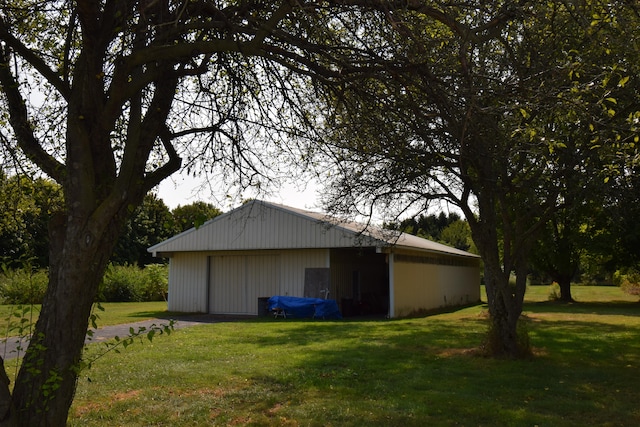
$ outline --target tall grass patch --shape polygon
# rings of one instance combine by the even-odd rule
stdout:
[[[151,264],[142,269],[133,265],[122,266],[114,265],[109,265],[105,273],[102,285],[100,289],[99,300],[107,302],[131,302],[154,301],[166,301],[168,290],[168,266],[157,264]]]
[[[3,304],[39,304],[43,301],[48,283],[48,275],[47,270],[41,269],[33,269],[29,267],[15,269],[3,269],[0,273],[0,302]]]

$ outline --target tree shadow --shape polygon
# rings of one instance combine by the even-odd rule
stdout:
[[[622,301],[598,302],[581,302],[577,301],[571,302],[545,301],[543,302],[533,302],[524,304],[523,311],[534,313],[573,313],[590,314],[611,315],[634,316],[640,316],[640,303],[636,302]]]

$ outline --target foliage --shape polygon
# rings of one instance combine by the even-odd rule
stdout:
[[[213,205],[209,203],[199,201],[183,206],[178,206],[172,210],[172,213],[176,226],[178,232],[185,231],[193,227],[197,228],[209,220],[223,213]]]
[[[127,221],[148,192],[183,166],[188,173],[207,173],[214,184],[234,185],[238,193],[249,186],[260,188],[270,181],[272,165],[277,172],[278,164],[267,160],[267,156],[293,157],[292,151],[283,142],[304,137],[316,119],[305,111],[300,93],[313,90],[309,77],[328,80],[343,78],[338,69],[350,63],[349,52],[376,55],[343,43],[341,33],[329,25],[337,17],[323,6],[284,2],[257,1],[221,3],[209,0],[146,1],[142,2],[77,0],[73,2],[22,0],[2,3],[0,10],[0,117],[3,160],[10,159],[15,167],[35,168],[62,186],[65,208],[50,221],[50,283],[32,341],[12,390],[1,380],[0,396],[12,395],[12,406],[1,407],[0,420],[26,425],[64,425],[77,382],[74,367],[81,355],[86,327],[105,269]],[[53,371],[62,379],[51,400],[43,396]],[[351,13],[350,8],[337,1],[333,8]]]
[[[460,216],[454,213],[447,215],[443,212],[441,212],[437,215],[433,214],[427,215],[421,214],[418,216],[404,219],[398,223],[393,222],[385,225],[388,229],[398,230],[424,238],[436,241],[440,240],[441,234],[445,228],[454,222],[461,219]]]
[[[109,302],[131,302],[154,301],[166,300],[168,289],[168,268],[166,265],[152,264],[147,266],[143,269],[133,265],[124,266],[111,264],[106,271],[100,293],[100,301]]]
[[[51,181],[43,179],[32,180],[25,176],[15,175],[7,178],[0,174],[0,208],[3,214],[0,224],[0,257],[10,268],[19,268],[26,260],[40,268],[46,267],[48,259],[48,224],[53,213],[62,209],[63,203],[59,186]],[[212,204],[200,202],[178,207],[172,211],[153,193],[149,193],[127,222],[111,258],[112,263],[123,265],[132,264],[143,266],[158,261],[148,252],[147,248],[193,226],[221,214]]]
[[[504,321],[505,312],[514,330],[524,286],[512,295],[505,278],[514,270],[525,271],[526,251],[537,222],[557,203],[563,173],[557,161],[573,130],[593,133],[579,152],[589,159],[602,152],[632,152],[636,122],[634,79],[637,61],[637,9],[628,2],[480,2],[475,0],[451,3],[423,2],[333,1],[318,3],[245,1],[46,1],[3,1],[0,10],[0,121],[3,125],[0,139],[15,167],[35,167],[62,186],[65,208],[50,221],[50,283],[30,345],[12,390],[1,380],[0,396],[12,395],[12,406],[1,406],[0,419],[24,425],[65,425],[77,382],[76,362],[80,359],[92,305],[111,254],[128,218],[150,190],[184,165],[188,173],[207,172],[215,184],[231,184],[240,192],[246,187],[262,188],[278,170],[281,160],[293,158],[301,168],[313,162],[314,153],[299,155],[296,145],[315,136],[321,124],[340,125],[340,117],[320,117],[325,108],[312,98],[325,95],[330,110],[349,111],[375,128],[347,122],[333,141],[355,143],[355,153],[366,155],[372,174],[362,172],[353,153],[330,156],[351,177],[363,178],[361,185],[392,185],[392,190],[376,194],[355,189],[357,197],[394,204],[397,189],[423,206],[425,195],[460,203],[484,261],[493,319]],[[362,89],[371,95],[358,105],[350,102],[351,92]],[[416,185],[407,189],[400,175]],[[496,230],[504,236],[501,247]]]
[[[127,302],[140,301],[141,297],[137,292],[142,288],[143,282],[143,278],[138,267],[129,265],[129,266],[110,265],[107,269],[105,273],[102,286],[101,286],[99,299],[106,302]]]
[[[33,179],[23,174],[12,175],[8,177],[0,170],[0,236],[0,259],[11,268],[19,268],[27,260],[36,267],[43,268],[47,266],[48,260],[48,224],[54,212],[61,210],[63,206],[63,201],[60,187],[52,181],[42,178]]]
[[[397,223],[393,222],[384,225],[385,228],[401,231],[431,240],[440,242],[456,248],[467,251],[477,252],[471,236],[471,232],[467,222],[462,220],[458,214],[454,213],[447,215],[443,212],[436,216],[435,214],[426,215],[422,214],[416,217],[408,218]]]
[[[471,231],[467,222],[462,220],[457,220],[448,225],[445,229],[443,229],[439,240],[443,243],[461,250],[477,253],[477,249],[471,236]]]
[[[166,204],[153,193],[148,193],[144,198],[142,203],[133,213],[127,222],[117,244],[111,259],[113,263],[122,265],[133,264],[142,266],[158,261],[146,249],[176,234],[177,230],[173,216]]]
[[[48,274],[46,270],[42,269],[35,270],[31,267],[27,267],[16,269],[8,269],[5,265],[0,275],[0,299],[3,304],[41,304],[44,298],[48,282]]]
[[[145,279],[143,288],[142,288],[141,293],[144,301],[167,301],[168,287],[168,266],[159,264],[150,264],[145,267],[143,271]]]
[[[402,48],[388,54],[395,67],[385,67],[368,78],[344,85],[338,93],[326,99],[326,119],[329,124],[327,156],[338,171],[330,176],[333,187],[327,196],[330,209],[354,214],[377,211],[389,214],[428,210],[434,200],[445,200],[463,211],[484,264],[491,316],[498,331],[504,331],[504,351],[518,353],[516,338],[517,319],[520,315],[533,243],[555,212],[598,201],[603,189],[610,191],[614,176],[631,176],[629,165],[637,161],[638,119],[638,56],[640,51],[637,39],[638,9],[625,2],[593,2],[509,3],[496,2],[475,9],[476,2],[461,2],[446,8],[440,18],[424,12],[421,4],[412,4],[387,16],[393,25],[368,32],[363,44],[375,37]],[[508,279],[515,271],[516,287],[509,286]]]
[[[32,304],[20,304],[8,306],[9,310],[7,317],[3,319],[6,322],[5,327],[4,339],[3,343],[7,342],[9,339],[14,340],[17,344],[15,348],[16,353],[15,357],[19,357],[25,350],[28,344],[33,331],[33,327],[38,316],[38,307]],[[2,354],[2,359],[7,358],[6,345]]]
[[[556,282],[552,282],[549,286],[549,292],[548,299],[552,301],[556,301],[561,299],[561,290],[559,284]]]
[[[617,271],[614,277],[614,283],[622,289],[625,293],[632,295],[640,295],[640,271],[635,268],[628,268],[625,272]]]

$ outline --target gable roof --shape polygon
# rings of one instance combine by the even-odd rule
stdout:
[[[374,247],[378,248],[395,247],[465,257],[477,258],[476,255],[419,237],[354,222],[342,221],[324,214],[258,200],[254,200],[208,221],[197,229],[193,228],[149,248],[148,251],[158,257],[176,252],[285,249],[333,248]]]

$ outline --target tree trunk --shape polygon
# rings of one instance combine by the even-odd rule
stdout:
[[[16,381],[13,393],[14,415],[19,426],[65,426],[75,390],[77,378],[81,368],[82,356],[91,308],[97,294],[100,282],[117,238],[121,223],[112,222],[99,233],[87,218],[76,218],[69,216],[67,221],[57,218],[52,221],[50,237],[50,278],[42,309]]]
[[[10,381],[6,373],[4,366],[3,360],[0,356],[0,426],[11,427],[17,426],[17,420],[15,417],[15,408],[13,405],[10,389],[9,390]]]
[[[521,312],[514,303],[514,296],[510,287],[508,277],[500,271],[498,272],[493,271],[490,274],[487,286],[488,300],[490,300],[489,309],[491,325],[486,344],[486,349],[492,356],[503,357],[519,357],[517,327],[517,323]],[[489,271],[494,270],[494,268],[488,268]],[[487,266],[485,262],[485,270],[487,270]],[[486,272],[485,279],[487,279]]]
[[[574,301],[572,297],[571,290],[571,277],[563,276],[558,277],[557,281],[559,285],[560,289],[560,300],[564,302],[572,302]]]
[[[485,350],[492,356],[517,358],[522,356],[518,334],[518,323],[522,310],[522,306],[526,284],[526,263],[523,257],[519,257],[520,262],[514,265],[517,275],[515,288],[509,282],[511,268],[504,268],[498,247],[497,220],[493,207],[494,203],[491,197],[477,197],[481,209],[483,222],[476,221],[473,212],[465,212],[471,226],[473,237],[482,257],[484,265],[484,275],[491,325],[485,346]]]

